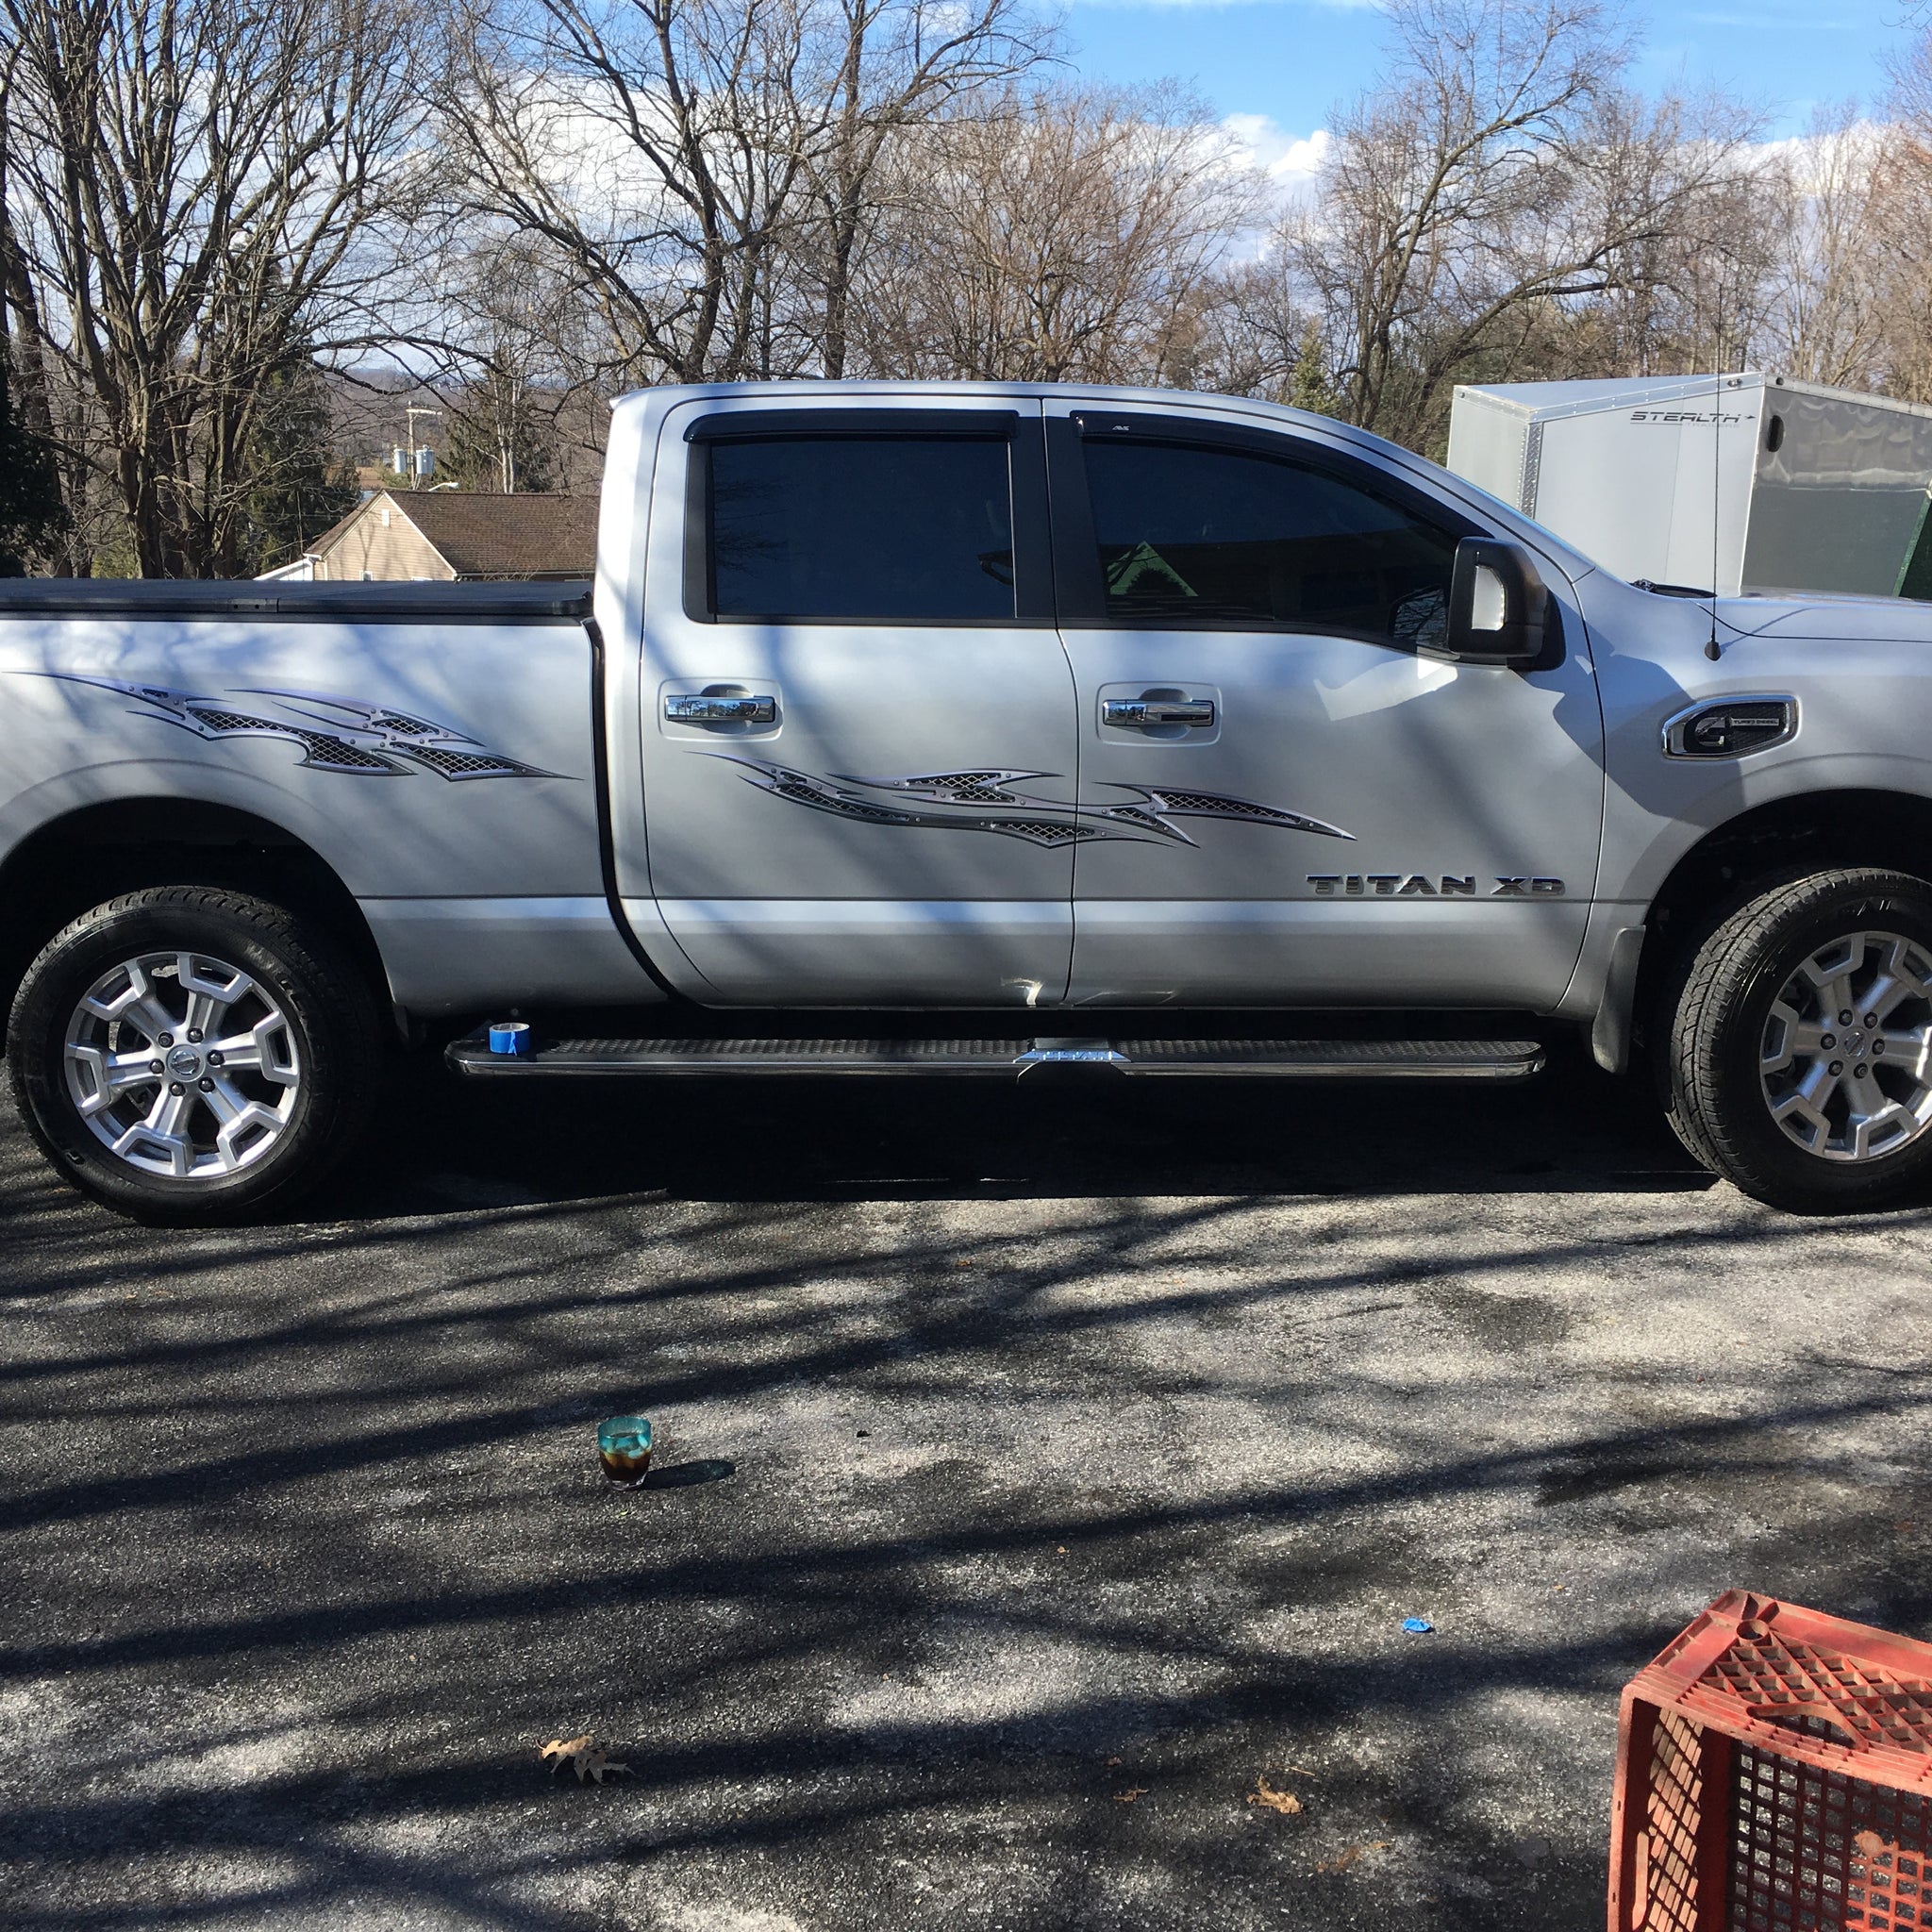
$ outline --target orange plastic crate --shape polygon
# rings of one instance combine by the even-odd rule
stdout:
[[[1932,1645],[1739,1591],[1723,1594],[1624,1689],[1612,1818],[1608,1923],[1611,1932],[1932,1932]]]

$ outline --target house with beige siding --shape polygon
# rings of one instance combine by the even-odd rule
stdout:
[[[593,572],[598,505],[594,498],[539,493],[493,495],[446,490],[411,491],[377,490],[311,545],[301,560],[271,575],[316,581],[513,579],[525,580],[589,578]]]

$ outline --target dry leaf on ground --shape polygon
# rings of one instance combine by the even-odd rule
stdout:
[[[1390,1848],[1390,1841],[1375,1841],[1368,1844],[1350,1847],[1330,1859],[1319,1863],[1316,1869],[1320,1873],[1332,1875],[1349,1870],[1368,1852]]]
[[[1257,1789],[1247,1796],[1246,1804],[1263,1806],[1284,1815],[1295,1815],[1304,1811],[1303,1804],[1299,1797],[1291,1791],[1274,1790],[1264,1775],[1257,1775]]]
[[[1136,1802],[1139,1796],[1147,1794],[1148,1788],[1134,1787],[1121,1793],[1114,1794],[1114,1801],[1118,1803],[1130,1804]]]
[[[601,1784],[608,1775],[631,1771],[627,1763],[611,1759],[590,1733],[569,1740],[553,1739],[540,1748],[540,1758],[553,1760],[550,1767],[553,1774],[567,1763],[574,1769],[579,1784],[588,1778]]]

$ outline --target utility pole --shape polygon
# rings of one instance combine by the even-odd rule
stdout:
[[[425,447],[420,448],[416,442],[415,421],[420,416],[441,418],[443,413],[441,409],[423,406],[408,405],[405,408],[406,421],[407,455],[410,491],[421,488],[421,457],[427,452]]]

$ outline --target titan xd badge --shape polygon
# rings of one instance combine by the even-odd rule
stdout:
[[[1306,879],[1317,895],[1378,896],[1477,896],[1477,875],[1437,875],[1435,879],[1420,874],[1308,874]],[[1522,875],[1495,875],[1495,883],[1486,896],[1522,896],[1562,895],[1565,882],[1555,877]]]

